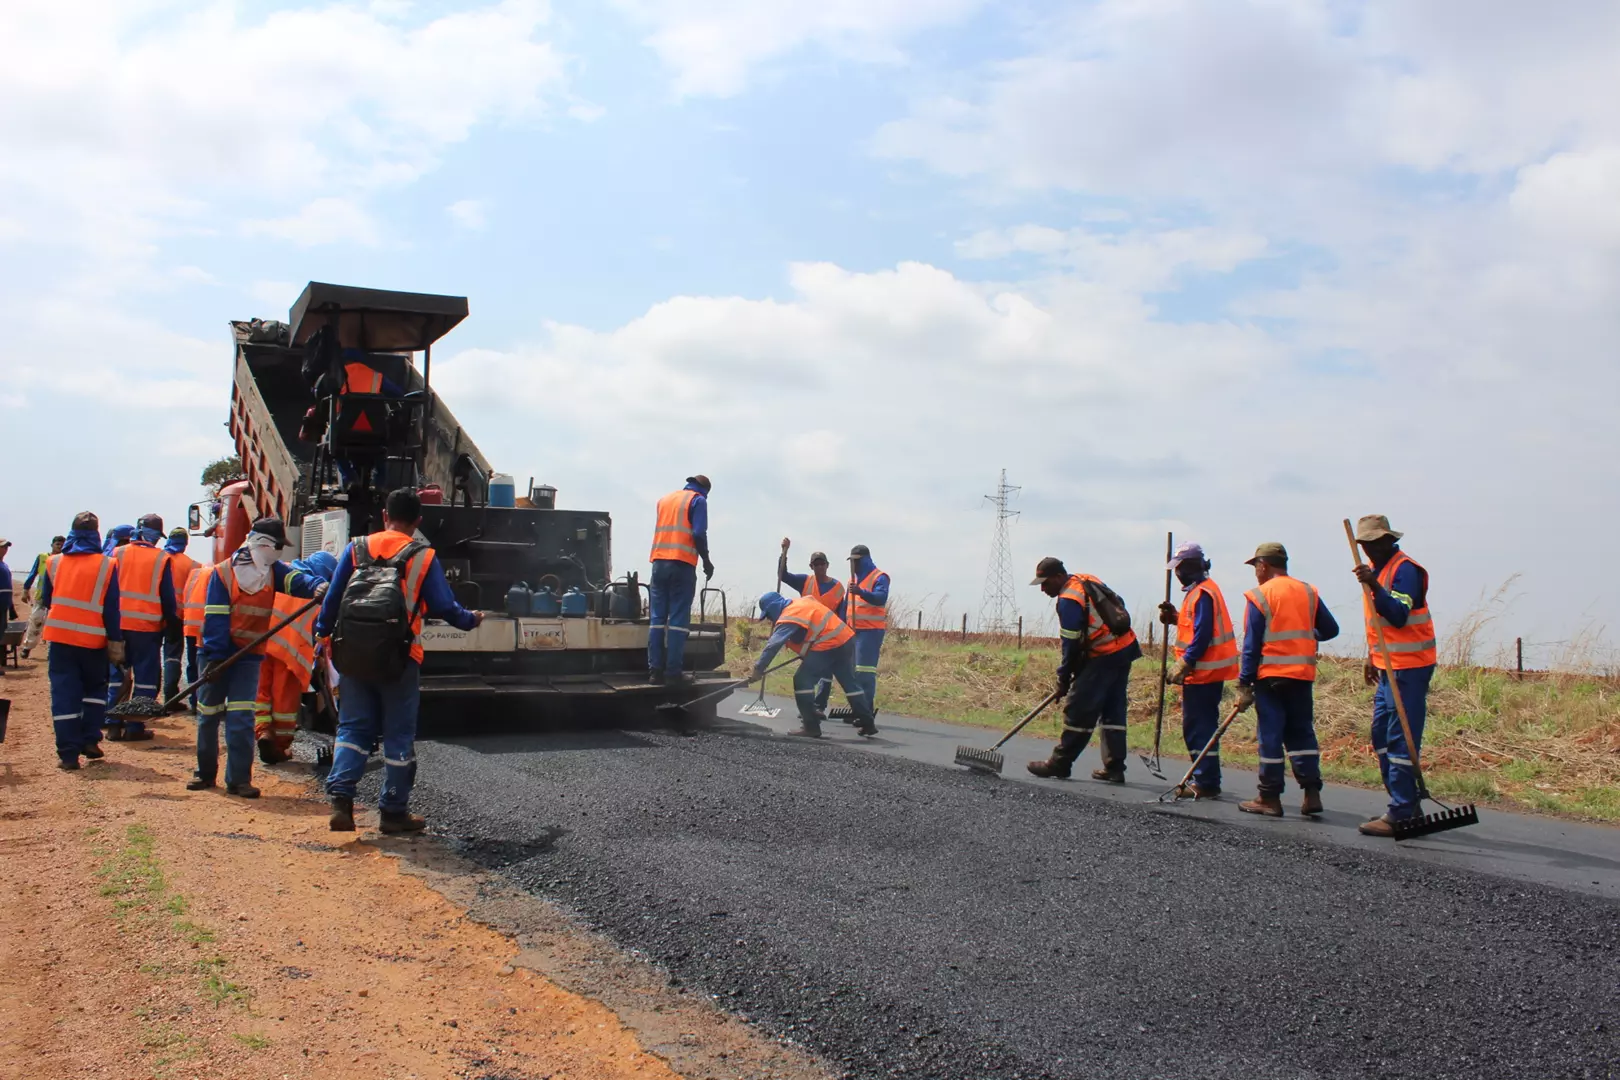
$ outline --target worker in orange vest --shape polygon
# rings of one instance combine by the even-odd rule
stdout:
[[[192,573],[200,564],[186,553],[190,536],[184,527],[176,527],[170,531],[163,549],[168,557],[168,571],[176,602],[181,610],[180,617],[165,624],[163,643],[163,700],[172,699],[178,693],[186,652],[186,638],[184,634],[184,613],[186,588]],[[174,709],[184,708],[177,704]]]
[[[1033,583],[1056,602],[1062,650],[1056,688],[1059,699],[1065,698],[1063,733],[1048,759],[1028,763],[1028,771],[1037,777],[1068,779],[1073,763],[1086,747],[1100,721],[1103,732],[1102,767],[1091,772],[1094,780],[1124,784],[1127,749],[1126,740],[1130,665],[1143,654],[1122,600],[1098,578],[1087,574],[1070,574],[1061,560],[1049,556],[1038,563]]]
[[[1247,564],[1254,568],[1258,587],[1246,593],[1245,628],[1238,679],[1236,706],[1240,711],[1256,708],[1259,761],[1259,790],[1255,799],[1240,804],[1239,810],[1271,817],[1283,817],[1281,795],[1285,786],[1284,762],[1290,764],[1303,793],[1301,813],[1312,817],[1322,814],[1320,752],[1314,727],[1313,692],[1320,642],[1336,638],[1340,628],[1314,587],[1288,575],[1288,554],[1280,542],[1261,543]]]
[[[753,668],[750,681],[761,677],[784,644],[803,658],[793,675],[795,698],[802,726],[791,734],[819,739],[822,716],[814,702],[818,682],[835,678],[847,696],[856,719],[858,733],[866,737],[877,734],[874,715],[855,669],[855,633],[838,615],[814,598],[803,596],[790,602],[774,591],[763,594],[759,600],[760,617],[774,623],[774,629]]]
[[[185,680],[189,686],[197,681],[199,649],[203,631],[207,591],[212,575],[212,565],[199,565],[189,576],[184,590],[182,607],[183,619],[182,633],[185,639]],[[192,690],[188,704],[194,712],[196,705],[196,691]]]
[[[1160,622],[1176,628],[1176,646],[1180,663],[1168,681],[1182,687],[1182,721],[1184,742],[1193,757],[1205,748],[1219,727],[1221,702],[1226,682],[1237,678],[1239,668],[1238,647],[1229,611],[1219,586],[1207,575],[1212,565],[1197,542],[1187,542],[1177,548],[1169,564],[1183,588],[1184,598],[1179,610],[1168,602],[1160,605]],[[1222,789],[1218,743],[1200,762],[1184,792],[1198,799],[1218,798]]]
[[[888,597],[891,585],[890,576],[877,567],[866,544],[857,544],[851,550],[849,557],[851,581],[847,594],[844,618],[855,633],[855,660],[857,676],[866,695],[866,704],[876,715],[876,692],[880,655],[886,634]]]
[[[105,755],[100,747],[109,665],[122,663],[125,654],[119,610],[120,597],[113,559],[103,554],[97,516],[87,510],[74,518],[61,553],[50,556],[39,592],[47,613],[41,637],[50,644],[47,660],[58,767],[65,770],[79,770],[81,756],[97,759]]]
[[[846,592],[843,583],[826,575],[831,561],[823,551],[814,551],[809,558],[809,574],[793,574],[787,568],[787,557],[791,542],[789,538],[783,538],[777,571],[778,580],[793,588],[802,595],[816,600],[834,612],[841,612],[845,601]],[[824,679],[816,686],[815,703],[818,710],[824,714],[830,695],[832,683],[830,679]]]
[[[1364,590],[1364,610],[1369,657],[1364,673],[1367,684],[1376,686],[1371,734],[1383,782],[1390,797],[1387,812],[1358,826],[1361,834],[1393,837],[1393,823],[1419,815],[1420,809],[1414,762],[1420,752],[1426,717],[1426,699],[1437,661],[1437,638],[1427,602],[1428,573],[1400,549],[1397,543],[1404,534],[1393,530],[1384,514],[1360,517],[1354,537],[1372,565],[1354,569],[1359,582],[1372,590],[1369,599]],[[1417,746],[1408,746],[1392,696],[1398,691]],[[1374,624],[1381,626],[1393,673],[1387,670],[1377,645]]]
[[[156,699],[160,689],[163,670],[162,650],[165,627],[181,623],[174,585],[168,569],[168,554],[157,546],[164,538],[162,517],[149,513],[138,520],[131,542],[114,550],[120,593],[120,615],[131,673],[133,698]],[[113,741],[137,741],[151,739],[153,734],[140,719],[106,722],[107,737]],[[116,671],[110,673],[107,705],[116,704],[119,692]]]
[[[275,633],[267,643],[256,700],[255,734],[260,760],[267,766],[288,760],[295,737],[299,710],[303,695],[311,685],[316,649],[315,624],[319,609],[311,608]],[[308,559],[293,561],[287,580],[292,581],[298,575],[308,575],[313,584],[313,594],[317,599],[324,596],[336,567],[336,558],[326,551],[316,551]],[[306,602],[286,593],[277,593],[274,603],[277,621],[298,612]]]
[[[701,561],[706,581],[713,577],[714,568],[709,556],[707,536],[707,498],[713,486],[705,475],[688,476],[685,487],[658,500],[655,527],[650,556],[648,671],[651,682],[680,683],[693,679],[684,669],[684,656],[690,624],[692,604],[696,594],[696,569]]]

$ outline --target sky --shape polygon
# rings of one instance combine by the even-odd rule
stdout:
[[[617,572],[644,568],[655,499],[700,470],[713,478],[711,548],[734,607],[772,585],[780,538],[794,538],[794,560],[864,542],[893,580],[897,611],[977,624],[996,520],[986,501],[1002,468],[1019,488],[1011,551],[1022,611],[1036,627],[1050,617],[1027,572],[1048,553],[1111,583],[1142,614],[1161,598],[1164,533],[1202,542],[1229,597],[1253,585],[1245,560],[1260,541],[1278,540],[1352,631],[1360,622],[1340,519],[1385,512],[1429,572],[1441,636],[1481,609],[1490,646],[1522,635],[1532,664],[1602,644],[1620,601],[1601,538],[1616,535],[1620,259],[1620,6],[1604,0],[1096,0],[853,0],[371,1],[7,0],[0,10],[0,423],[6,438],[0,521],[18,567],[85,507],[111,525],[153,510],[180,521],[205,462],[229,452],[230,319],[283,317],[307,280],[468,296],[472,315],[436,349],[433,382],[497,469],[557,485],[560,504],[613,514]]]

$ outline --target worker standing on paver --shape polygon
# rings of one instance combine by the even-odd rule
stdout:
[[[1168,681],[1182,687],[1183,738],[1191,756],[1197,756],[1214,735],[1220,724],[1220,705],[1226,682],[1236,679],[1239,670],[1238,647],[1229,611],[1220,588],[1208,575],[1211,564],[1198,542],[1182,543],[1168,563],[1183,587],[1184,598],[1179,610],[1168,602],[1160,605],[1160,619],[1165,626],[1175,626],[1179,665]],[[1222,791],[1218,743],[1206,754],[1194,772],[1185,793],[1199,799],[1217,798]]]
[[[1048,596],[1055,598],[1063,653],[1057,673],[1057,697],[1065,697],[1063,734],[1047,760],[1028,763],[1028,771],[1037,777],[1066,779],[1100,721],[1103,731],[1101,751],[1103,766],[1090,774],[1096,780],[1123,784],[1125,776],[1129,665],[1143,655],[1122,600],[1098,578],[1087,574],[1069,574],[1061,560],[1049,556],[1039,561],[1033,582]]]
[[[180,617],[166,622],[163,639],[163,700],[169,700],[178,693],[186,652],[186,638],[184,632],[186,589],[192,574],[200,565],[186,553],[190,537],[185,528],[177,527],[170,531],[163,549],[168,557],[168,572],[175,599],[181,610]],[[183,708],[177,704],[174,709]]]
[[[316,624],[317,637],[331,640],[332,661],[343,678],[333,762],[326,783],[332,811],[328,827],[333,831],[355,830],[353,797],[368,758],[381,741],[384,763],[384,780],[378,803],[381,831],[388,834],[421,832],[426,820],[407,811],[416,773],[415,742],[419,709],[420,665],[424,655],[419,639],[425,614],[441,619],[460,630],[471,631],[481,623],[484,613],[465,609],[457,602],[432,548],[416,538],[422,504],[416,492],[404,487],[388,494],[383,517],[384,529],[350,543],[340,558]],[[377,614],[392,610],[397,602],[408,620],[407,632],[401,635],[394,619],[378,621]]]
[[[846,595],[845,587],[841,582],[826,575],[831,563],[828,557],[823,551],[812,552],[809,561],[810,574],[793,574],[787,568],[787,557],[791,542],[789,538],[783,538],[777,571],[778,580],[793,588],[803,596],[816,600],[834,612],[842,611]],[[831,691],[831,679],[824,679],[817,684],[814,700],[817,710],[824,715]]]
[[[312,607],[273,634],[266,646],[256,698],[255,737],[261,763],[272,765],[288,760],[296,733],[300,702],[311,684],[316,648],[315,624],[319,611]],[[338,561],[327,551],[317,551],[306,559],[293,561],[287,580],[291,589],[301,576],[309,581],[309,592],[316,598],[324,597]],[[298,613],[307,602],[289,593],[277,593],[274,600],[276,622]]]
[[[866,545],[857,543],[850,551],[851,582],[846,600],[845,620],[855,633],[855,660],[857,677],[866,695],[866,704],[876,716],[876,690],[880,656],[887,626],[887,606],[891,583],[889,575],[877,568]]]
[[[123,662],[125,649],[119,614],[119,591],[112,559],[103,554],[98,518],[88,510],[75,516],[61,552],[49,559],[41,587],[41,602],[47,611],[42,637],[49,645],[47,663],[58,765],[63,770],[80,769],[80,755],[94,759],[105,756],[100,747],[109,665]]]
[[[131,698],[157,699],[161,685],[163,661],[162,652],[165,627],[171,624],[178,626],[182,623],[173,583],[168,571],[168,554],[157,546],[164,538],[162,517],[151,513],[140,518],[130,543],[116,548],[114,554],[120,592],[120,616],[132,679]],[[142,741],[154,736],[141,720],[132,718],[122,721],[110,719],[106,722],[107,736],[111,741]],[[107,705],[116,704],[120,688],[109,684]],[[110,684],[118,673],[109,671]]]
[[[37,555],[23,588],[31,606],[27,627],[20,651],[23,658],[28,658],[41,639],[46,613],[46,606],[40,601],[46,567],[50,557],[62,552],[66,537],[58,535],[52,538],[50,552]]]
[[[651,682],[680,683],[693,678],[682,669],[696,590],[696,569],[701,561],[707,582],[715,571],[708,552],[707,529],[707,498],[713,486],[705,475],[688,476],[685,487],[658,500],[655,527],[650,557],[648,671]]]
[[[229,559],[204,572],[208,575],[200,649],[204,676],[250,644],[253,650],[198,687],[197,699],[197,771],[187,790],[197,791],[217,786],[220,725],[224,724],[226,749],[225,790],[229,794],[251,799],[261,794],[252,782],[256,697],[265,645],[252,643],[273,626],[275,593],[284,592],[312,599],[312,585],[308,578],[289,580],[291,568],[277,556],[286,543],[285,527],[279,519],[267,516],[254,522],[242,546]]]
[[[1285,786],[1285,759],[1303,791],[1302,814],[1313,816],[1322,814],[1320,755],[1314,724],[1313,690],[1320,642],[1336,638],[1340,628],[1313,587],[1287,574],[1288,556],[1282,543],[1261,543],[1247,564],[1254,567],[1258,587],[1246,593],[1245,629],[1238,680],[1237,707],[1241,711],[1256,707],[1259,762],[1258,794],[1255,799],[1241,803],[1239,810],[1271,817],[1283,817],[1281,795]]]
[[[836,679],[850,702],[859,735],[868,736],[877,734],[874,716],[856,671],[856,634],[835,613],[814,598],[802,596],[791,602],[773,591],[760,596],[760,617],[774,622],[774,630],[755,663],[752,678],[760,678],[784,644],[803,658],[793,675],[795,700],[803,726],[792,734],[819,739],[822,716],[814,702],[817,684],[823,679]]]
[[[1358,826],[1363,835],[1392,837],[1393,823],[1420,815],[1420,804],[1414,764],[1421,750],[1429,687],[1437,662],[1437,639],[1427,602],[1428,572],[1398,548],[1402,533],[1393,530],[1384,514],[1360,517],[1354,537],[1372,565],[1354,568],[1359,582],[1371,590],[1370,598],[1364,589],[1364,610],[1369,657],[1364,673],[1367,684],[1376,686],[1371,733],[1383,783],[1390,797],[1387,813]],[[1408,746],[1392,694],[1399,692],[1417,746]],[[1381,626],[1393,673],[1386,670],[1373,626]]]

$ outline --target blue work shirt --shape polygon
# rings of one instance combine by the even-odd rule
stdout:
[[[211,573],[206,590],[203,627],[199,651],[205,661],[224,660],[239,650],[230,638],[230,591],[219,573]],[[279,560],[271,565],[272,593],[280,592],[303,599],[312,599],[314,582],[306,575],[292,575],[288,563]],[[223,568],[223,573],[233,573],[232,567],[238,560],[251,558],[245,547],[237,551]],[[285,616],[274,615],[269,625],[273,626]]]
[[[707,538],[707,498],[702,487],[695,483],[688,483],[682,489],[696,493],[688,506],[688,522],[693,535],[693,545],[702,558],[707,558],[709,553]]]
[[[1195,603],[1193,614],[1194,627],[1191,641],[1181,645],[1181,660],[1188,664],[1196,663],[1203,656],[1214,636],[1215,622],[1213,607],[1214,601],[1212,596],[1207,592],[1200,595]],[[1197,581],[1183,587],[1182,592],[1188,592],[1208,578],[1200,577]]]
[[[120,595],[116,573],[110,570],[108,583],[103,605],[103,623],[108,641],[123,641],[119,609]],[[100,553],[102,549],[102,540],[96,531],[69,530],[62,554],[67,555]],[[51,576],[48,569],[43,576],[41,591],[41,605],[48,610],[51,602],[52,592]]]
[[[1406,561],[1396,570],[1392,580],[1392,590],[1386,590],[1381,584],[1375,583],[1372,588],[1374,610],[1393,627],[1404,627],[1411,611],[1426,604],[1427,574],[1411,561]],[[1372,569],[1380,574],[1394,556],[1393,551],[1387,559],[1373,563]]]
[[[1240,685],[1252,685],[1255,681],[1260,663],[1267,623],[1266,618],[1253,603],[1245,597],[1246,607],[1243,643],[1238,681]],[[1320,642],[1331,640],[1340,633],[1339,625],[1319,597],[1315,625],[1316,640]]]
[[[477,624],[475,614],[459,604],[446,578],[440,561],[434,557],[424,574],[420,591],[420,603],[429,617],[443,620],[461,631],[471,631]],[[343,593],[355,568],[352,541],[346,548],[339,559],[315,626],[317,637],[329,637],[336,627]],[[314,584],[309,576],[301,575],[304,581]]]
[[[11,570],[4,560],[0,558],[0,612],[8,612],[10,617],[15,617],[13,590],[13,582]]]
[[[805,586],[811,575],[803,574],[783,573],[781,578],[782,582],[789,585],[802,595],[805,591]],[[822,595],[839,583],[836,580],[818,575],[817,580]]]
[[[777,623],[771,635],[756,661],[755,671],[760,672],[768,668],[775,657],[784,646],[790,643],[802,643],[808,633],[805,627],[789,623]]]

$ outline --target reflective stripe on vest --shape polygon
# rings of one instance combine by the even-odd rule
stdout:
[[[183,632],[185,637],[200,641],[202,637],[207,590],[213,566],[199,566],[191,572],[185,585],[183,611],[184,619]]]
[[[1255,605],[1267,620],[1257,678],[1279,677],[1314,681],[1318,659],[1318,645],[1315,628],[1319,597],[1315,588],[1293,577],[1277,576],[1245,594],[1247,600]]]
[[[801,627],[806,631],[803,642],[788,642],[789,648],[801,655],[806,646],[811,651],[824,651],[837,648],[852,640],[855,635],[847,624],[817,599],[802,596],[788,604],[777,618],[778,625],[785,623]]]
[[[108,589],[112,579],[113,559],[97,553],[60,555],[52,555],[46,564],[52,595],[42,633],[44,641],[94,649],[105,649],[107,642],[104,609]]]
[[[168,568],[172,587],[177,605],[183,605],[186,590],[191,574],[200,564],[185,553],[168,553]]]
[[[696,566],[700,559],[690,521],[690,505],[697,493],[686,488],[662,497],[657,504],[655,530],[649,561],[672,560]]]
[[[314,624],[321,606],[315,605],[274,634],[267,643],[266,656],[281,663],[302,680],[302,686],[307,687],[313,668],[315,641]],[[275,617],[278,622],[303,608],[309,601],[278,592],[274,600]]]
[[[1096,656],[1108,655],[1126,648],[1137,640],[1133,631],[1127,630],[1124,634],[1115,635],[1097,613],[1084,587],[1084,583],[1090,582],[1101,586],[1101,580],[1091,575],[1083,574],[1071,574],[1057,600],[1067,599],[1080,603],[1089,622],[1085,631],[1077,631],[1060,628],[1060,637],[1077,641],[1083,633],[1089,638],[1089,654]]]
[[[1239,673],[1239,652],[1228,608],[1221,591],[1213,580],[1207,578],[1186,592],[1179,615],[1177,629],[1178,645],[1193,641],[1197,600],[1202,595],[1210,595],[1215,624],[1213,637],[1185,680],[1189,684],[1209,684],[1235,679]]]
[[[341,393],[379,394],[382,390],[383,376],[367,364],[355,361],[344,364],[344,383]]]
[[[816,575],[813,571],[806,576],[805,586],[802,591],[803,596],[816,600],[835,613],[845,601],[845,589],[841,582],[834,580],[824,592],[822,589]]]
[[[137,541],[116,549],[114,558],[117,562],[120,593],[120,625],[123,630],[155,632],[161,628],[162,618],[160,587],[167,565],[167,554],[153,545]]]
[[[421,664],[425,654],[419,640],[424,618],[424,608],[421,598],[422,583],[436,553],[428,546],[411,558],[405,566],[402,584],[407,608],[411,612],[410,627],[414,638],[411,649],[411,658]],[[390,530],[386,530],[365,536],[366,549],[374,561],[391,559],[413,541],[414,537]]]
[[[1369,656],[1374,667],[1384,669],[1383,657],[1378,650],[1374,625],[1381,626],[1391,663],[1397,671],[1436,665],[1437,661],[1437,642],[1427,601],[1427,572],[1402,552],[1397,551],[1378,575],[1379,584],[1393,595],[1393,583],[1396,571],[1404,563],[1410,563],[1425,578],[1424,605],[1410,609],[1405,627],[1397,628],[1377,614],[1369,595],[1363,590],[1364,610]]]
[[[887,612],[886,606],[873,604],[853,592],[850,596],[852,610],[850,623],[855,630],[865,630],[882,629],[886,628]],[[859,589],[870,591],[883,572],[875,567],[856,584]]]
[[[273,571],[269,580],[258,590],[252,593],[241,590],[229,560],[214,567],[212,573],[221,579],[231,598],[226,612],[220,612],[212,605],[204,605],[204,615],[227,613],[230,620],[230,635],[233,645],[239,649],[246,647],[271,627],[274,610],[274,584]],[[266,648],[262,642],[252,649],[254,655],[262,654]]]

